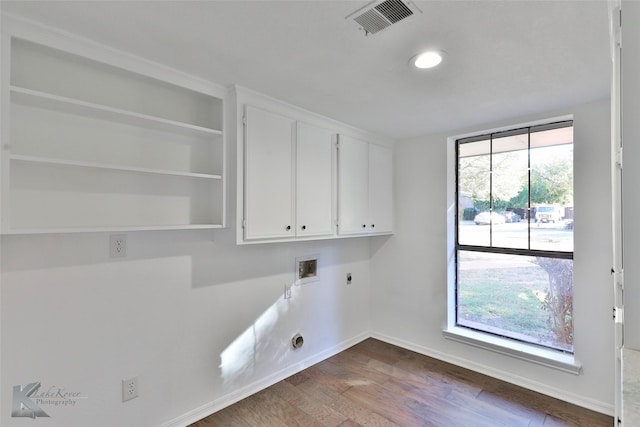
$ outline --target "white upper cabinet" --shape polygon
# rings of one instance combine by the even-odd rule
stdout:
[[[393,232],[393,189],[392,172],[393,162],[391,149],[346,136],[340,134],[339,139],[338,164],[338,231],[339,235],[364,234],[384,234]]]
[[[245,106],[244,188],[244,240],[288,239],[332,235],[333,190],[334,133],[327,129],[304,123],[282,115],[251,106]]]
[[[297,123],[296,166],[296,235],[301,237],[308,236],[320,236],[333,234],[333,199],[334,173],[335,133],[327,129],[300,122]]]
[[[244,218],[245,239],[267,239],[293,237],[295,233],[293,195],[294,186],[293,177],[293,144],[295,132],[295,120],[251,106],[246,106],[245,115],[245,147],[244,152],[245,168],[245,207]]]
[[[222,132],[224,92],[206,93],[131,71],[129,62],[127,69],[7,35],[2,59],[10,77],[3,80],[3,91],[8,95],[2,117],[2,233],[7,234],[88,231],[218,228],[224,226],[224,146]]]
[[[371,144],[363,138],[358,138],[365,133],[334,121],[242,88],[235,87],[238,139],[237,242],[241,244],[314,240],[380,234],[393,233],[392,150],[384,146]],[[338,135],[343,129],[354,133],[352,137]]]

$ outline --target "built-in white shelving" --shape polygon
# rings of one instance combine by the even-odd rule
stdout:
[[[2,157],[2,234],[106,231],[119,231],[224,228],[224,185],[223,94],[199,91],[33,42],[11,38],[9,55],[2,58],[10,60],[10,78],[3,81],[10,99],[2,120],[10,130],[3,132]]]

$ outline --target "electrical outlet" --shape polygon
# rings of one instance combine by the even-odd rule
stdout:
[[[352,277],[351,273],[347,273],[346,282],[347,285],[350,285],[352,282]]]
[[[127,235],[123,234],[117,235],[111,235],[109,242],[109,254],[111,258],[118,257],[127,257]]]
[[[290,299],[291,297],[291,284],[285,284],[284,287],[284,299]]]
[[[134,398],[138,397],[138,378],[137,376],[126,380],[122,380],[122,401],[125,402]]]

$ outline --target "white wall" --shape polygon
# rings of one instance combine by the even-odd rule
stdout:
[[[88,397],[70,408],[42,406],[51,417],[47,426],[157,426],[203,405],[219,406],[242,393],[242,388],[256,382],[269,381],[307,366],[297,364],[338,350],[368,331],[369,244],[364,238],[329,242],[235,247],[233,230],[215,233],[216,241],[212,241],[210,232],[141,232],[128,234],[129,257],[121,260],[108,259],[108,234],[96,233],[69,235],[11,236],[2,238],[2,415],[1,426],[24,426],[24,419],[10,417],[11,387],[37,381],[46,386],[60,386]],[[321,281],[294,287],[290,301],[283,300],[283,284],[293,282],[295,256],[319,252]],[[122,404],[120,380],[136,375],[140,377],[140,398]],[[305,336],[305,345],[297,353],[289,349],[290,338],[298,331]],[[349,271],[355,280],[348,288],[343,281]]]
[[[376,336],[398,344],[605,412],[613,413],[613,362],[611,266],[610,127],[609,99],[533,117],[519,118],[474,129],[463,129],[447,134],[426,136],[396,144],[395,173],[396,208],[396,234],[384,243],[374,243],[372,261],[372,329]],[[442,332],[447,322],[447,154],[446,137],[574,113],[575,210],[574,299],[575,357],[583,366],[583,375],[577,376],[444,339]]]

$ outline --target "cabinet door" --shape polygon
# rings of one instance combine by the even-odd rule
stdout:
[[[387,233],[393,231],[393,163],[392,150],[388,148],[371,144],[369,147],[369,221],[368,225],[370,233]]]
[[[369,144],[364,141],[340,135],[339,139],[338,162],[338,233],[342,235],[367,233],[369,229],[368,225],[369,172],[368,168],[369,162]]]
[[[299,122],[297,126],[296,179],[296,235],[300,237],[309,236],[329,235],[333,234],[332,224],[333,216],[333,140],[334,134],[330,130]]]
[[[295,121],[289,118],[253,107],[247,105],[245,113],[246,122],[245,135],[245,183],[245,213],[245,239],[259,239],[289,237],[294,237],[293,210],[293,139]]]

